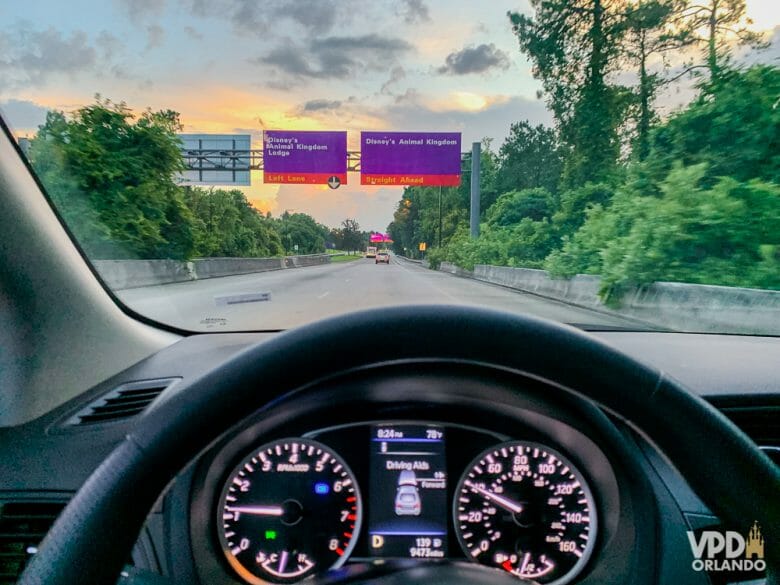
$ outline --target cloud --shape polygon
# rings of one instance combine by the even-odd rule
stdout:
[[[0,33],[0,88],[39,85],[45,83],[50,76],[58,74],[72,75],[95,67],[98,57],[96,49],[90,45],[86,32],[74,31],[67,37],[61,32],[53,28],[37,31],[22,26],[12,34]]]
[[[381,86],[380,93],[384,95],[394,95],[392,90],[394,85],[398,83],[406,77],[405,69],[401,66],[397,66],[392,69],[390,73],[390,78]]]
[[[498,143],[504,140],[508,134],[511,122],[523,120],[527,120],[534,125],[540,124],[551,125],[553,120],[543,101],[517,97],[491,96],[484,97],[485,107],[478,109],[473,109],[455,100],[451,103],[430,103],[418,92],[410,91],[401,99],[375,112],[376,117],[384,121],[387,128],[398,130],[421,131],[461,131],[463,146],[486,137],[492,138]]]
[[[101,56],[104,60],[109,61],[116,57],[124,48],[124,44],[115,36],[110,32],[102,30],[95,41],[95,46],[101,51]]]
[[[342,101],[338,100],[314,99],[316,100],[310,100],[306,102],[300,107],[300,111],[305,112],[313,112],[325,110],[334,110],[340,108],[342,104]]]
[[[313,40],[310,46],[312,50],[316,51],[320,50],[327,51],[361,51],[378,52],[396,54],[410,50],[413,47],[406,41],[397,37],[389,37],[378,35],[374,33],[361,36],[334,36]]]
[[[339,3],[334,0],[299,0],[283,3],[277,6],[274,12],[276,16],[290,19],[299,24],[311,32],[317,31],[321,33],[330,31],[334,26],[339,15]]]
[[[291,42],[286,42],[263,57],[250,61],[256,64],[271,65],[281,76],[301,81],[308,79],[347,79],[367,70],[383,71],[393,66],[402,55],[412,50],[413,46],[401,38],[371,34],[360,36],[333,36],[312,39],[305,48],[296,46]]]
[[[459,75],[464,75],[476,73],[484,73],[494,68],[507,69],[510,64],[509,56],[503,51],[497,48],[494,43],[470,46],[449,54],[446,58],[445,64],[437,69],[438,74]]]
[[[266,32],[270,28],[266,19],[267,15],[264,6],[254,0],[237,0],[231,19],[234,26],[239,31],[256,34],[261,34]]]
[[[158,18],[165,11],[165,0],[116,0],[120,9],[133,23],[138,24],[149,18]]]
[[[151,25],[146,27],[147,37],[147,41],[146,50],[150,50],[161,46],[164,41],[165,35],[165,30],[161,26],[157,25]]]
[[[191,39],[196,40],[203,40],[204,37],[202,33],[190,26],[186,26],[183,30]]]
[[[342,23],[352,15],[354,2],[344,0],[276,0],[271,8],[265,3],[254,0],[180,0],[186,9],[194,16],[204,18],[227,18],[237,32],[248,34],[263,35],[276,28],[280,20],[290,21],[304,28],[309,34],[318,35],[329,33],[338,22]]]
[[[423,0],[402,0],[403,7],[401,14],[406,24],[414,24],[418,22],[425,23],[431,22],[431,19],[428,7]]]
[[[45,122],[46,116],[49,109],[34,102],[26,100],[11,99],[0,103],[0,110],[12,128],[20,130],[31,131],[36,129]]]

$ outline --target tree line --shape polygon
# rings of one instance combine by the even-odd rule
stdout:
[[[95,102],[68,114],[51,110],[30,145],[28,157],[49,196],[68,227],[89,257],[95,259],[186,259],[208,257],[268,257],[285,255],[322,253],[330,248],[348,251],[362,250],[370,237],[354,219],[346,219],[335,229],[321,224],[308,214],[284,212],[278,217],[262,213],[251,204],[240,190],[179,186],[175,179],[184,169],[180,142],[177,135],[181,128],[178,113],[169,110],[156,112],[148,110],[136,117],[124,103],[115,103],[98,97]]]
[[[406,188],[389,227],[397,253],[417,254],[418,242],[427,241],[432,264],[447,260],[469,269],[478,264],[542,268],[564,278],[579,273],[602,275],[603,296],[655,281],[677,281],[780,289],[780,69],[771,65],[740,66],[732,53],[740,44],[761,49],[764,40],[749,28],[744,0],[531,0],[534,16],[508,14],[521,51],[529,57],[555,122],[552,128],[517,121],[497,151],[488,140],[483,145],[481,236],[473,240],[468,234],[468,176],[463,177],[462,186],[441,191],[441,228],[439,224],[439,189]],[[664,119],[656,111],[659,91],[686,75],[694,80],[696,93],[691,102]],[[672,56],[691,55],[689,59],[670,60]],[[633,72],[634,83],[626,83],[627,73]]]

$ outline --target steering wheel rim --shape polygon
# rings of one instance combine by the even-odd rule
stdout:
[[[140,419],[137,425],[89,478],[57,519],[19,580],[18,585],[114,583],[133,546],[148,513],[167,484],[208,446],[250,413],[267,406],[286,393],[334,373],[333,362],[343,371],[378,363],[374,345],[379,334],[382,340],[382,360],[417,359],[462,359],[508,368],[555,382],[619,416],[654,442],[679,470],[704,502],[728,524],[739,526],[759,522],[765,537],[767,568],[776,575],[780,540],[780,472],[735,425],[710,405],[661,372],[634,360],[582,331],[550,321],[480,308],[426,305],[365,311],[323,320],[286,332],[253,346],[198,379],[167,392]],[[305,355],[306,368],[299,363]]]

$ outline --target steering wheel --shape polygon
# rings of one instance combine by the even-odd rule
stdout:
[[[699,496],[727,524],[744,527],[758,520],[764,534],[768,581],[775,584],[780,564],[780,470],[725,416],[666,375],[621,353],[582,331],[546,320],[475,308],[430,305],[381,309],[335,317],[285,332],[242,352],[200,378],[164,393],[143,416],[136,426],[96,470],[64,509],[20,578],[19,585],[114,584],[156,499],[181,469],[247,415],[262,409],[290,391],[335,373],[334,363],[343,371],[377,364],[376,339],[382,337],[381,361],[443,359],[485,364],[517,371],[554,382],[613,413],[650,439],[675,465]],[[422,564],[412,573],[407,565],[399,566],[394,580],[392,565],[376,580],[389,583],[408,582],[410,575],[421,582],[476,583],[518,583],[517,579],[488,568]],[[370,583],[374,578],[367,574],[361,582]]]

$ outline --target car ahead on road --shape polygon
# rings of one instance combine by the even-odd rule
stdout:
[[[380,250],[377,254],[375,260],[376,264],[382,263],[389,264],[390,260],[389,250]]]
[[[375,258],[377,254],[377,248],[373,246],[369,246],[366,250],[365,255],[366,258]]]

